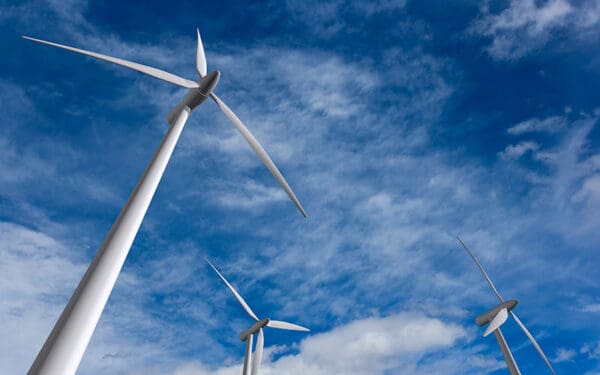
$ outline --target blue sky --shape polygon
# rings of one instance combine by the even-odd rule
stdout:
[[[239,374],[244,348],[237,335],[252,323],[202,258],[211,258],[258,314],[311,327],[310,335],[267,330],[263,374],[426,374],[506,374],[495,339],[482,337],[473,317],[497,304],[494,296],[454,236],[461,235],[487,269],[503,297],[520,299],[515,311],[534,334],[559,374],[600,374],[600,257],[598,253],[600,218],[600,49],[600,2],[591,0],[315,2],[151,2],[52,1],[2,4],[0,8],[2,126],[0,132],[0,373],[25,373],[168,127],[164,116],[186,95],[184,90],[110,64],[21,40],[25,34],[125,58],[195,79],[195,27],[202,32],[209,68],[223,73],[216,93],[238,114],[272,156],[308,212],[306,221],[214,103],[207,102],[192,113],[79,369],[79,374]],[[513,321],[503,331],[524,374],[548,374],[547,368]]]

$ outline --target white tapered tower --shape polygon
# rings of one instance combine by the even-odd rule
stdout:
[[[70,375],[75,373],[98,322],[159,183],[190,113],[209,97],[213,99],[242,134],[296,205],[305,218],[306,213],[290,187],[268,155],[237,116],[213,92],[219,80],[220,74],[217,70],[207,74],[205,56],[199,31],[195,66],[200,76],[199,81],[191,81],[161,70],[140,64],[80,49],[28,37],[23,38],[30,40],[79,53],[123,66],[188,89],[188,93],[181,103],[174,108],[168,116],[169,128],[160,145],[112,227],[33,363],[28,374],[59,375]]]

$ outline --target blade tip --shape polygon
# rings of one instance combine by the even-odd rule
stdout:
[[[307,218],[307,214],[301,203],[299,201],[294,195],[292,198],[292,199],[294,203],[304,218]]]

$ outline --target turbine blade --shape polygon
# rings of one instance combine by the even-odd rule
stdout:
[[[243,369],[243,375],[250,375],[251,367],[251,354],[253,339],[253,335],[249,335],[249,337],[247,338],[245,355]]]
[[[294,193],[280,172],[264,149],[241,121],[226,104],[219,99],[213,92],[210,95],[223,112],[231,121],[246,140],[255,152],[282,187],[300,211],[302,215],[306,218],[307,216],[305,211]]]
[[[288,330],[300,331],[304,331],[306,332],[310,331],[309,329],[298,325],[282,321],[273,320],[269,320],[267,326],[273,328]]]
[[[498,328],[494,333],[500,348],[502,352],[508,369],[511,375],[522,375],[515,360],[512,354],[504,337],[500,328]]]
[[[458,235],[457,237],[458,240],[471,257],[474,261],[480,270],[494,293],[500,301],[500,302],[504,302],[503,298],[502,298],[497,290],[493,284],[491,280],[482,266],[479,262]]]
[[[545,362],[547,366],[553,374],[556,374],[548,359],[532,335],[527,329],[525,326],[516,315],[515,313],[511,311],[511,315],[527,336],[532,344],[538,352],[539,354]]]
[[[122,59],[101,54],[60,44],[42,40],[25,36],[22,36],[22,38],[32,41],[64,49],[116,64],[151,76],[176,85],[187,88],[195,88],[199,87],[198,83],[180,77],[162,70]]]
[[[226,285],[244,309],[250,316],[251,317],[257,321],[259,321],[259,320],[256,315],[251,309],[249,306],[241,296],[231,285],[217,269],[206,257],[205,259],[206,261],[217,274]]]
[[[261,328],[258,332],[258,337],[254,354],[252,362],[252,370],[251,375],[258,375],[259,369],[261,363],[263,351],[264,343],[264,338],[263,329]]]
[[[197,29],[197,40],[196,63],[196,67],[197,71],[200,76],[200,77],[204,77],[207,73],[207,64],[205,55],[203,45],[200,34],[199,29]]]
[[[496,315],[490,323],[485,331],[482,337],[486,337],[497,329],[506,322],[506,321],[508,317],[508,312],[506,308],[502,308]]]

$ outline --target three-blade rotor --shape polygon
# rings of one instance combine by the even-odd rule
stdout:
[[[553,374],[556,374],[548,359],[535,339],[514,312],[510,310],[510,314],[521,328],[537,351],[548,367]],[[457,238],[460,243],[470,256],[476,264],[480,270],[493,292],[497,297],[502,304],[504,300],[499,293],[492,282],[485,270],[460,237],[457,236]],[[499,320],[502,320],[504,317],[500,316]],[[495,317],[490,325],[497,319]],[[506,319],[497,326],[499,327]],[[493,330],[488,333],[486,329],[486,333],[490,334]],[[499,313],[496,317],[498,317]]]
[[[122,59],[98,53],[51,42],[26,36],[22,38],[32,41],[67,50],[116,64],[182,87],[194,90],[202,90],[201,84],[202,80],[197,82],[186,79],[159,69]],[[304,217],[307,217],[306,212],[283,176],[265,150],[242,122],[224,102],[213,93],[211,88],[209,93],[210,96],[233,124],[278,182],[293,202]],[[197,31],[196,69],[201,79],[207,75],[207,64],[204,49],[199,30]],[[207,97],[203,94],[195,104],[196,106]],[[186,103],[183,102],[175,108],[184,109]],[[189,109],[193,110],[195,106],[190,106]]]
[[[249,316],[256,321],[259,326],[257,330],[250,332],[247,338],[246,349],[246,356],[244,362],[244,370],[243,374],[246,375],[252,361],[251,367],[252,365],[251,375],[258,375],[258,371],[261,363],[264,345],[264,337],[263,328],[264,326],[278,329],[309,332],[309,329],[298,325],[282,321],[268,319],[268,321],[265,325],[264,320],[260,320],[241,296],[218,270],[206,257],[205,259],[207,262],[232,293],[236,299],[244,309]],[[255,333],[258,334],[254,355],[251,360],[249,356],[252,344],[252,338]]]

